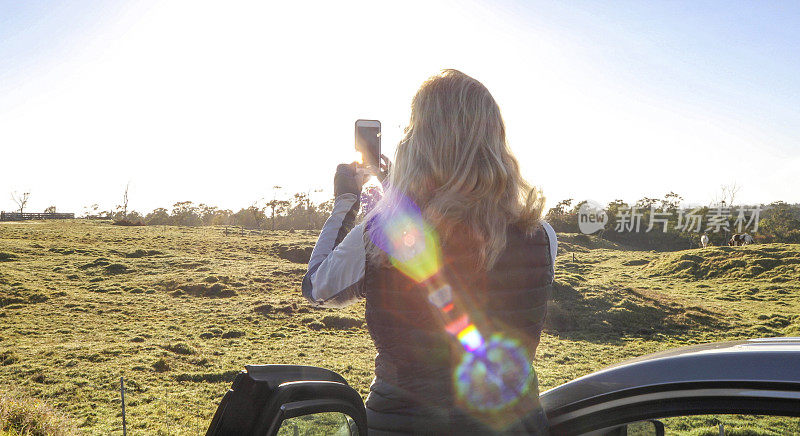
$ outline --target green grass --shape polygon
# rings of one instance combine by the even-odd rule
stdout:
[[[300,283],[316,232],[254,232],[225,236],[223,228],[121,227],[97,221],[0,223],[0,390],[18,389],[68,415],[79,431],[94,434],[121,434],[118,378],[125,376],[128,428],[132,434],[198,434],[204,431],[218,403],[237,371],[251,363],[297,363],[327,367],[343,375],[365,398],[373,375],[374,347],[363,323],[363,303],[344,310],[318,309],[307,304],[300,294]],[[637,251],[581,235],[563,235],[553,302],[535,364],[543,390],[624,359],[682,345],[721,340],[800,334],[800,245],[773,244],[731,248],[719,247],[664,253]]]

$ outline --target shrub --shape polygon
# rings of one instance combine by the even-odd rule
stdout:
[[[67,417],[63,415],[41,400],[28,397],[21,397],[4,394],[0,394],[0,434],[41,436],[48,435],[60,436],[77,434],[77,430]]]

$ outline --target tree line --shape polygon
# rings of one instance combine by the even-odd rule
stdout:
[[[757,242],[800,243],[800,205],[794,205],[779,201],[764,205],[752,205],[734,204],[731,198],[719,200],[710,205],[691,208],[681,207],[682,197],[671,191],[662,198],[645,197],[631,204],[619,199],[614,200],[603,207],[608,220],[604,228],[597,235],[604,239],[644,249],[663,250],[675,250],[699,246],[700,235],[707,234],[712,245],[725,245],[732,234],[742,232],[751,233]],[[566,199],[559,202],[548,211],[545,218],[558,233],[580,233],[579,213],[585,201],[577,202],[573,199]],[[749,211],[743,226],[737,224],[742,210]],[[638,228],[631,221],[631,209],[637,212]],[[758,230],[754,231],[754,222],[748,222],[753,214],[757,215]],[[655,223],[649,231],[651,221]],[[689,220],[696,217],[696,221]]]
[[[735,203],[738,186],[722,186],[721,194],[708,206],[695,208],[690,212],[699,217],[703,224],[698,231],[687,229],[684,213],[688,209],[681,207],[683,197],[671,191],[662,198],[645,197],[630,204],[618,198],[604,206],[608,221],[599,236],[604,239],[641,248],[658,250],[681,249],[698,245],[701,234],[707,234],[713,245],[725,245],[731,234],[738,232],[735,225],[718,232],[708,232],[707,222],[722,211],[727,213],[723,219],[732,224],[736,222],[738,210],[742,208],[759,209],[758,231],[753,231],[752,226],[743,230],[751,232],[757,242],[800,243],[800,206],[779,201],[764,205],[739,205]],[[121,204],[110,210],[102,211],[97,204],[84,208],[84,218],[110,219],[117,225],[236,226],[248,229],[295,230],[320,229],[332,211],[333,198],[316,204],[311,199],[311,191],[296,193],[288,199],[279,199],[277,193],[282,187],[273,186],[273,198],[235,211],[189,201],[176,202],[171,208],[158,208],[144,215],[128,208],[128,187],[126,186]],[[579,212],[585,201],[577,202],[573,199],[564,199],[548,210],[545,219],[560,233],[579,233]],[[361,216],[368,212],[381,197],[381,190],[375,186],[365,187],[361,200]],[[626,218],[625,211],[634,208],[640,213],[638,231],[615,231],[619,227],[629,223],[620,223]],[[12,197],[22,214],[30,197],[29,191],[21,194],[13,192]],[[654,229],[646,232],[655,212],[661,220]],[[55,206],[50,206],[44,212],[56,212]]]
[[[127,208],[127,188],[121,205],[110,211],[100,211],[96,204],[86,208],[85,216],[89,218],[111,219],[115,225],[161,225],[184,226],[236,226],[249,229],[291,230],[320,229],[333,210],[333,198],[319,203],[311,200],[311,191],[296,193],[289,199],[280,199],[275,195],[272,200],[259,203],[238,210],[224,209],[202,203],[196,204],[191,201],[183,201],[173,204],[171,208],[157,208],[145,215]],[[367,187],[362,194],[362,216],[373,206],[380,197],[380,190],[376,187]],[[275,190],[281,188],[276,186]]]

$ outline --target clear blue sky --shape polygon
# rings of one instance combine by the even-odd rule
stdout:
[[[353,120],[376,117],[384,122],[384,149],[391,154],[407,119],[410,100],[421,81],[441,68],[458,68],[484,82],[495,95],[507,121],[510,143],[530,181],[543,188],[551,204],[563,198],[630,201],[675,190],[692,203],[711,202],[723,184],[740,184],[742,202],[800,201],[800,2],[554,2],[274,2],[217,2],[95,1],[68,5],[58,1],[0,1],[0,209],[12,210],[9,192],[30,190],[32,212],[54,204],[61,210],[78,212],[94,202],[108,209],[119,203],[126,183],[131,182],[131,207],[143,212],[187,199],[237,209],[273,195],[272,185],[283,185],[288,192],[322,189],[318,201],[330,195],[334,165],[353,157]]]

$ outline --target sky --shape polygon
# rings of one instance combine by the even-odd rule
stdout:
[[[419,1],[385,2],[28,1],[0,0],[0,210],[15,210],[10,192],[31,192],[27,211],[41,211],[54,204],[59,211],[81,214],[89,204],[108,210],[120,204],[127,184],[131,208],[143,212],[187,200],[236,210],[299,191],[311,192],[316,202],[331,198],[334,167],[354,158],[353,122],[359,118],[382,120],[384,153],[391,156],[408,119],[411,99],[422,81],[444,68],[456,68],[485,83],[500,105],[507,127],[509,143],[527,179],[542,189],[550,206],[564,198],[590,199],[603,203],[619,198],[628,201],[678,192],[687,202],[707,204],[716,198],[722,185],[740,185],[737,202],[800,201],[800,2],[676,1]]]

